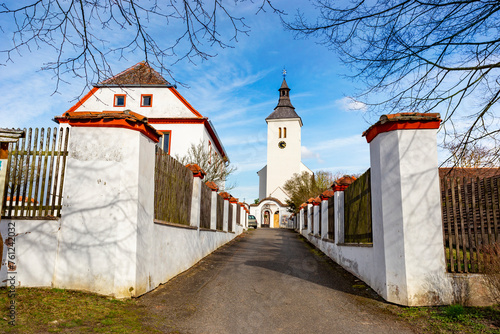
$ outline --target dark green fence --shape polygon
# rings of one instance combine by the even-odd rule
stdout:
[[[365,173],[347,188],[344,193],[344,243],[373,243],[372,230],[371,199],[370,170],[369,168]]]

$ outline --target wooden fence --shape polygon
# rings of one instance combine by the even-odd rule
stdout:
[[[201,182],[201,192],[200,219],[200,227],[210,229],[211,213],[212,190],[212,189],[208,187],[205,183]]]
[[[485,263],[488,259],[483,251],[485,246],[490,245],[498,241],[500,229],[500,175],[487,178],[457,178],[444,176],[440,179],[444,242],[447,267],[448,272],[469,273],[482,272]]]
[[[334,198],[333,196],[328,199],[328,226],[327,239],[334,240],[335,240],[334,221],[335,223],[334,210]]]
[[[318,215],[319,219],[318,230],[316,234],[320,236],[321,236],[322,226],[322,203],[320,203],[320,205],[318,207]]]
[[[190,170],[159,148],[158,147],[156,152],[155,173],[155,219],[164,222],[187,225],[190,225],[190,218],[193,183],[193,175],[191,170]]]
[[[9,144],[8,169],[7,167],[6,185],[3,197],[4,204],[2,212],[2,218],[11,219],[54,219],[61,216],[62,198],[68,146],[69,128],[57,130],[57,128],[37,129],[30,128],[26,131],[26,136],[17,142]]]
[[[367,171],[347,188],[344,193],[344,241],[347,243],[373,243],[372,230],[371,199],[370,170],[369,168]]]
[[[236,219],[236,223],[237,225],[241,225],[241,207],[238,203],[237,205],[237,210]]]
[[[308,227],[308,206],[305,206],[303,210],[304,211],[303,215],[304,221],[304,229],[307,229]]]
[[[217,195],[217,204],[216,223],[216,229],[220,231],[224,230],[223,229],[224,208],[224,199],[219,195]]]
[[[228,221],[228,231],[233,231],[233,206],[230,202],[229,204],[229,208]]]

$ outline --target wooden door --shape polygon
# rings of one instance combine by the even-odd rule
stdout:
[[[273,226],[275,228],[279,228],[279,213],[275,213],[274,215],[274,219]]]

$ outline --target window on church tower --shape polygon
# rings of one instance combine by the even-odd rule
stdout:
[[[286,138],[287,136],[287,131],[285,126],[284,129],[284,134],[283,138]]]
[[[282,130],[280,126],[279,131],[279,138],[283,137],[282,136]]]

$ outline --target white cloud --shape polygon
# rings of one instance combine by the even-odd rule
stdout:
[[[364,103],[356,100],[352,97],[347,96],[335,101],[336,106],[342,110],[345,111],[360,111],[365,112],[367,109],[367,105]]]
[[[301,146],[301,155],[302,159],[317,159],[318,164],[319,163],[323,163],[324,162],[321,158],[320,154],[312,151],[305,146]]]

